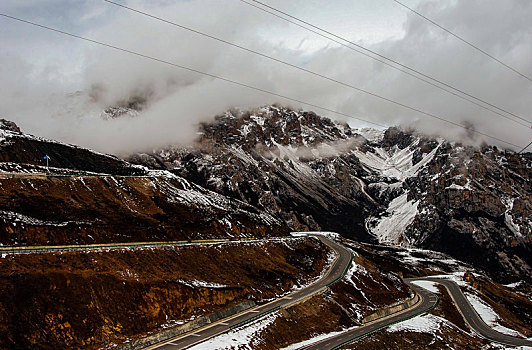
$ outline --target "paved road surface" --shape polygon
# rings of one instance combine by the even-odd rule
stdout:
[[[233,327],[251,318],[256,317],[268,311],[286,307],[302,299],[304,299],[326,288],[328,284],[332,283],[338,279],[343,277],[344,273],[351,263],[351,252],[344,247],[333,241],[321,235],[315,235],[325,244],[334,250],[337,257],[325,275],[313,284],[307,287],[276,300],[236,315],[211,324],[197,330],[192,333],[188,333],[179,337],[156,346],[149,347],[149,349],[161,349],[170,350],[185,349],[194,345],[200,343],[220,334],[227,332]]]
[[[440,278],[435,278],[426,277],[413,279],[410,281],[419,280],[425,280],[435,282],[445,286],[462,315],[469,326],[471,328],[484,338],[506,345],[515,346],[532,346],[532,341],[503,334],[491,329],[480,317],[463,294],[458,285],[453,281]]]
[[[341,345],[346,344],[381,329],[406,319],[414,317],[427,311],[433,308],[437,305],[439,300],[438,296],[420,287],[405,281],[420,297],[420,301],[412,307],[382,319],[375,321],[363,326],[352,329],[332,337],[328,338],[322,340],[301,348],[307,350],[318,350],[335,349],[341,347]]]

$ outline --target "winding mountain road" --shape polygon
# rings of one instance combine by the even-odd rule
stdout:
[[[422,281],[431,281],[442,285],[446,288],[458,309],[462,315],[468,326],[481,336],[487,339],[504,345],[515,346],[532,346],[532,341],[525,339],[515,337],[497,332],[488,326],[481,318],[469,302],[462,292],[459,286],[453,281],[441,278],[423,277],[425,278],[420,278],[410,279],[409,281],[413,282],[417,280]]]
[[[147,349],[160,349],[169,350],[186,349],[219,335],[280,309],[288,307],[300,301],[320,292],[343,277],[350,266],[352,259],[352,253],[345,247],[324,236],[317,234],[312,234],[332,249],[336,253],[336,258],[327,272],[317,281],[307,287],[276,300],[210,324],[196,330],[148,347]],[[320,350],[337,348],[393,324],[416,316],[432,309],[438,304],[439,300],[438,296],[425,289],[406,281],[419,297],[419,301],[411,307],[386,317],[371,322],[363,326],[352,329],[332,337],[314,343],[301,348]]]
[[[462,293],[459,286],[453,281],[440,278],[428,277],[421,277],[403,280],[416,292],[419,298],[418,302],[411,307],[388,316],[368,323],[362,326],[350,329],[331,337],[323,339],[302,347],[301,349],[312,350],[338,349],[345,345],[379,330],[429,311],[438,305],[439,299],[437,295],[412,283],[416,281],[429,281],[441,284],[447,289],[457,307],[468,325],[481,336],[492,341],[511,346],[532,346],[532,341],[503,334],[496,331],[486,325]],[[320,234],[308,234],[317,238],[334,251],[336,257],[325,274],[311,285],[280,298],[202,327],[198,329],[151,346],[145,349],[162,349],[169,350],[186,349],[221,334],[244,325],[280,309],[289,307],[296,303],[323,291],[331,285],[344,277],[351,264],[353,256],[350,250],[338,243]],[[171,242],[146,242],[68,246],[12,247],[1,247],[0,252],[9,253],[22,253],[44,251],[55,251],[85,249],[117,248],[149,246],[191,244],[220,243],[232,240],[211,240],[187,242],[183,241]]]
[[[410,308],[401,311],[384,318],[371,322],[363,326],[351,329],[339,334],[313,343],[303,347],[300,349],[311,350],[337,349],[344,345],[354,341],[393,324],[417,316],[430,310],[437,306],[439,300],[438,296],[427,290],[406,281],[405,281],[417,294],[420,298],[418,302]]]
[[[349,250],[337,243],[321,235],[311,235],[318,238],[335,252],[336,257],[325,275],[315,282],[307,287],[275,300],[238,314],[207,325],[190,333],[185,334],[178,337],[147,348],[150,349],[161,349],[170,350],[185,349],[205,341],[213,337],[224,333],[236,327],[243,325],[271,312],[287,307],[320,292],[344,276],[351,263],[352,255]]]

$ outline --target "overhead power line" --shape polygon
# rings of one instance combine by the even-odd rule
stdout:
[[[297,21],[329,35],[350,45],[344,45],[352,50],[361,53],[350,46],[352,45],[381,58],[408,70],[417,74],[423,77],[446,87],[487,105],[523,121],[529,124],[525,125],[530,127],[531,121],[505,109],[497,106],[481,98],[475,96],[465,91],[422,72],[414,68],[408,66],[394,59],[388,57],[381,54],[326,30],[285,12],[260,1],[256,0],[250,0],[272,10]],[[293,24],[294,22],[282,16],[273,13],[253,4],[246,0],[240,0],[240,1],[277,17]],[[299,25],[300,27],[317,34],[316,32],[305,26]],[[366,56],[382,63],[382,61],[368,54]],[[338,42],[325,35],[320,35],[323,37],[334,42]],[[404,71],[390,64],[387,65],[404,73]],[[505,116],[497,112],[496,114],[503,116]],[[427,82],[421,78],[420,80]],[[436,84],[430,84],[434,86]],[[442,88],[445,91],[449,91]],[[511,118],[506,118],[511,120]]]
[[[514,68],[505,63],[469,41],[454,33],[412,8],[397,0],[391,0],[393,1],[414,13],[415,14],[429,22],[439,28],[456,38],[464,43],[480,52],[495,61],[507,68],[516,73],[520,76],[532,82],[532,79],[526,75],[518,71]]]
[[[320,106],[309,102],[280,94],[244,83],[234,80],[181,65],[151,56],[127,49],[78,35],[23,19],[2,13],[0,13],[0,16],[31,25],[47,30],[89,42],[119,51],[161,63],[209,77],[227,82],[239,86],[288,100],[336,114],[354,119],[378,126],[386,128],[385,125],[367,120],[348,114],[325,107]],[[491,135],[478,131],[472,128],[437,116],[433,116],[434,118],[464,129],[470,132],[478,134],[514,147],[519,148],[520,146]]]
[[[270,14],[294,25],[295,25],[347,48],[360,54],[368,57],[383,64],[410,76],[414,78],[448,93],[463,100],[467,101],[490,112],[491,112],[520,125],[528,127],[530,125],[513,119],[502,113],[492,109],[480,103],[466,97],[460,94],[447,89],[444,87],[433,82],[394,65],[386,61],[373,56],[363,51],[357,49],[344,42],[335,39],[327,36],[317,31],[302,25],[297,22],[281,16],[273,12],[245,0],[240,0],[240,1],[258,9],[262,11]]]
[[[531,142],[519,151],[518,154],[519,154],[526,150],[531,144],[532,146],[532,140]]]
[[[274,57],[246,47],[228,41],[205,33],[160,17],[148,13],[110,0],[103,0],[103,1],[139,14],[191,32],[239,49],[247,52],[273,61],[284,65],[304,72],[357,91],[396,105],[424,115],[440,119],[440,117],[434,114],[426,112],[418,108],[410,106],[378,94],[339,80],[288,62],[278,59]],[[528,128],[529,125],[514,120],[503,115],[502,116]]]

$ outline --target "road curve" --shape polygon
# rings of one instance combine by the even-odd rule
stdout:
[[[210,324],[204,327],[156,345],[148,347],[148,349],[159,349],[170,350],[185,349],[197,344],[201,343],[211,338],[224,333],[261,315],[265,315],[278,309],[287,307],[299,301],[317,293],[324,289],[329,285],[337,281],[342,278],[352,262],[352,253],[346,248],[330,239],[320,235],[311,235],[318,238],[335,252],[336,258],[324,276],[309,286],[283,297],[230,317]]]
[[[300,349],[311,350],[339,349],[342,346],[364,337],[372,333],[404,320],[415,317],[432,309],[437,306],[439,300],[438,296],[425,289],[405,281],[418,295],[421,300],[412,307],[404,310],[387,317],[374,321],[363,326],[352,329],[337,335],[319,341],[303,347]]]
[[[441,284],[446,288],[469,327],[481,336],[487,339],[504,345],[515,346],[532,346],[532,341],[503,334],[496,331],[489,327],[481,318],[469,302],[462,292],[459,286],[453,281],[441,278],[422,277],[422,278],[411,279],[410,281],[421,280],[430,281]]]

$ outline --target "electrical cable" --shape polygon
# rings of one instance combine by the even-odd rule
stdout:
[[[271,60],[305,72],[311,74],[356,90],[363,93],[372,94],[364,90],[353,86],[304,68],[273,57],[262,53],[228,41],[217,37],[171,21],[165,19],[131,7],[109,0],[102,0],[108,3],[128,10],[151,18],[163,22],[208,38],[212,39],[248,52]],[[427,81],[426,82],[454,95],[472,103],[520,125],[528,127],[529,125],[513,119],[505,115],[455,93],[447,90],[431,82]],[[404,73],[411,75],[424,81],[424,80],[408,72]],[[384,62],[382,63],[386,64],[388,63]]]
[[[219,38],[188,27],[142,11],[110,0],[102,0],[108,3],[125,9],[151,18],[177,27],[184,30],[190,31],[196,34],[215,40],[231,46],[273,61],[290,67],[335,83],[355,90],[359,92],[367,94],[371,96],[413,111],[418,113],[437,118],[437,116],[431,113],[426,112],[418,108],[407,105],[358,87],[302,67],[276,58],[231,42]],[[504,115],[500,114],[500,115],[525,127],[529,127],[529,125],[514,120]]]
[[[432,20],[427,17],[419,12],[397,0],[391,0],[400,5],[439,28],[471,47],[482,53],[488,57],[494,60],[505,67],[516,73],[520,76],[532,82],[532,79],[526,75],[521,73],[514,68],[505,63],[477,46],[477,45],[473,44],[460,36],[454,33]]]
[[[532,140],[531,142],[518,152],[518,154],[519,154],[526,150],[531,144],[532,146]]]
[[[341,112],[328,108],[270,91],[247,84],[209,73],[174,63],[161,59],[137,52],[78,35],[40,24],[2,13],[0,13],[0,16],[51,31],[68,36],[96,44],[119,51],[165,64],[202,75],[221,80],[232,84],[278,97],[329,112],[358,120],[367,123],[386,128],[386,126],[381,124],[360,118]],[[436,116],[431,116],[434,118],[469,131],[509,145],[513,147],[519,148],[520,146],[491,135],[484,133],[458,123]]]
[[[310,23],[273,7],[258,0],[250,0],[263,6],[286,16],[334,37],[345,42],[386,60],[415,73],[449,88],[460,93],[510,115],[523,121],[529,124],[525,126],[532,125],[532,121],[529,120],[491,103],[460,89],[422,72],[381,54],[349,40],[341,37],[331,32]],[[245,0],[239,0],[242,2],[268,13],[273,14],[273,13],[262,8],[252,4]],[[274,14],[275,16],[291,23],[293,22],[281,16]],[[304,26],[299,26],[314,33],[315,32]],[[370,55],[365,55],[381,62],[383,62]],[[329,40],[333,40],[331,38],[321,35]],[[355,50],[348,45],[348,47],[357,52],[360,51]],[[389,65],[389,66],[393,67],[395,66]]]

